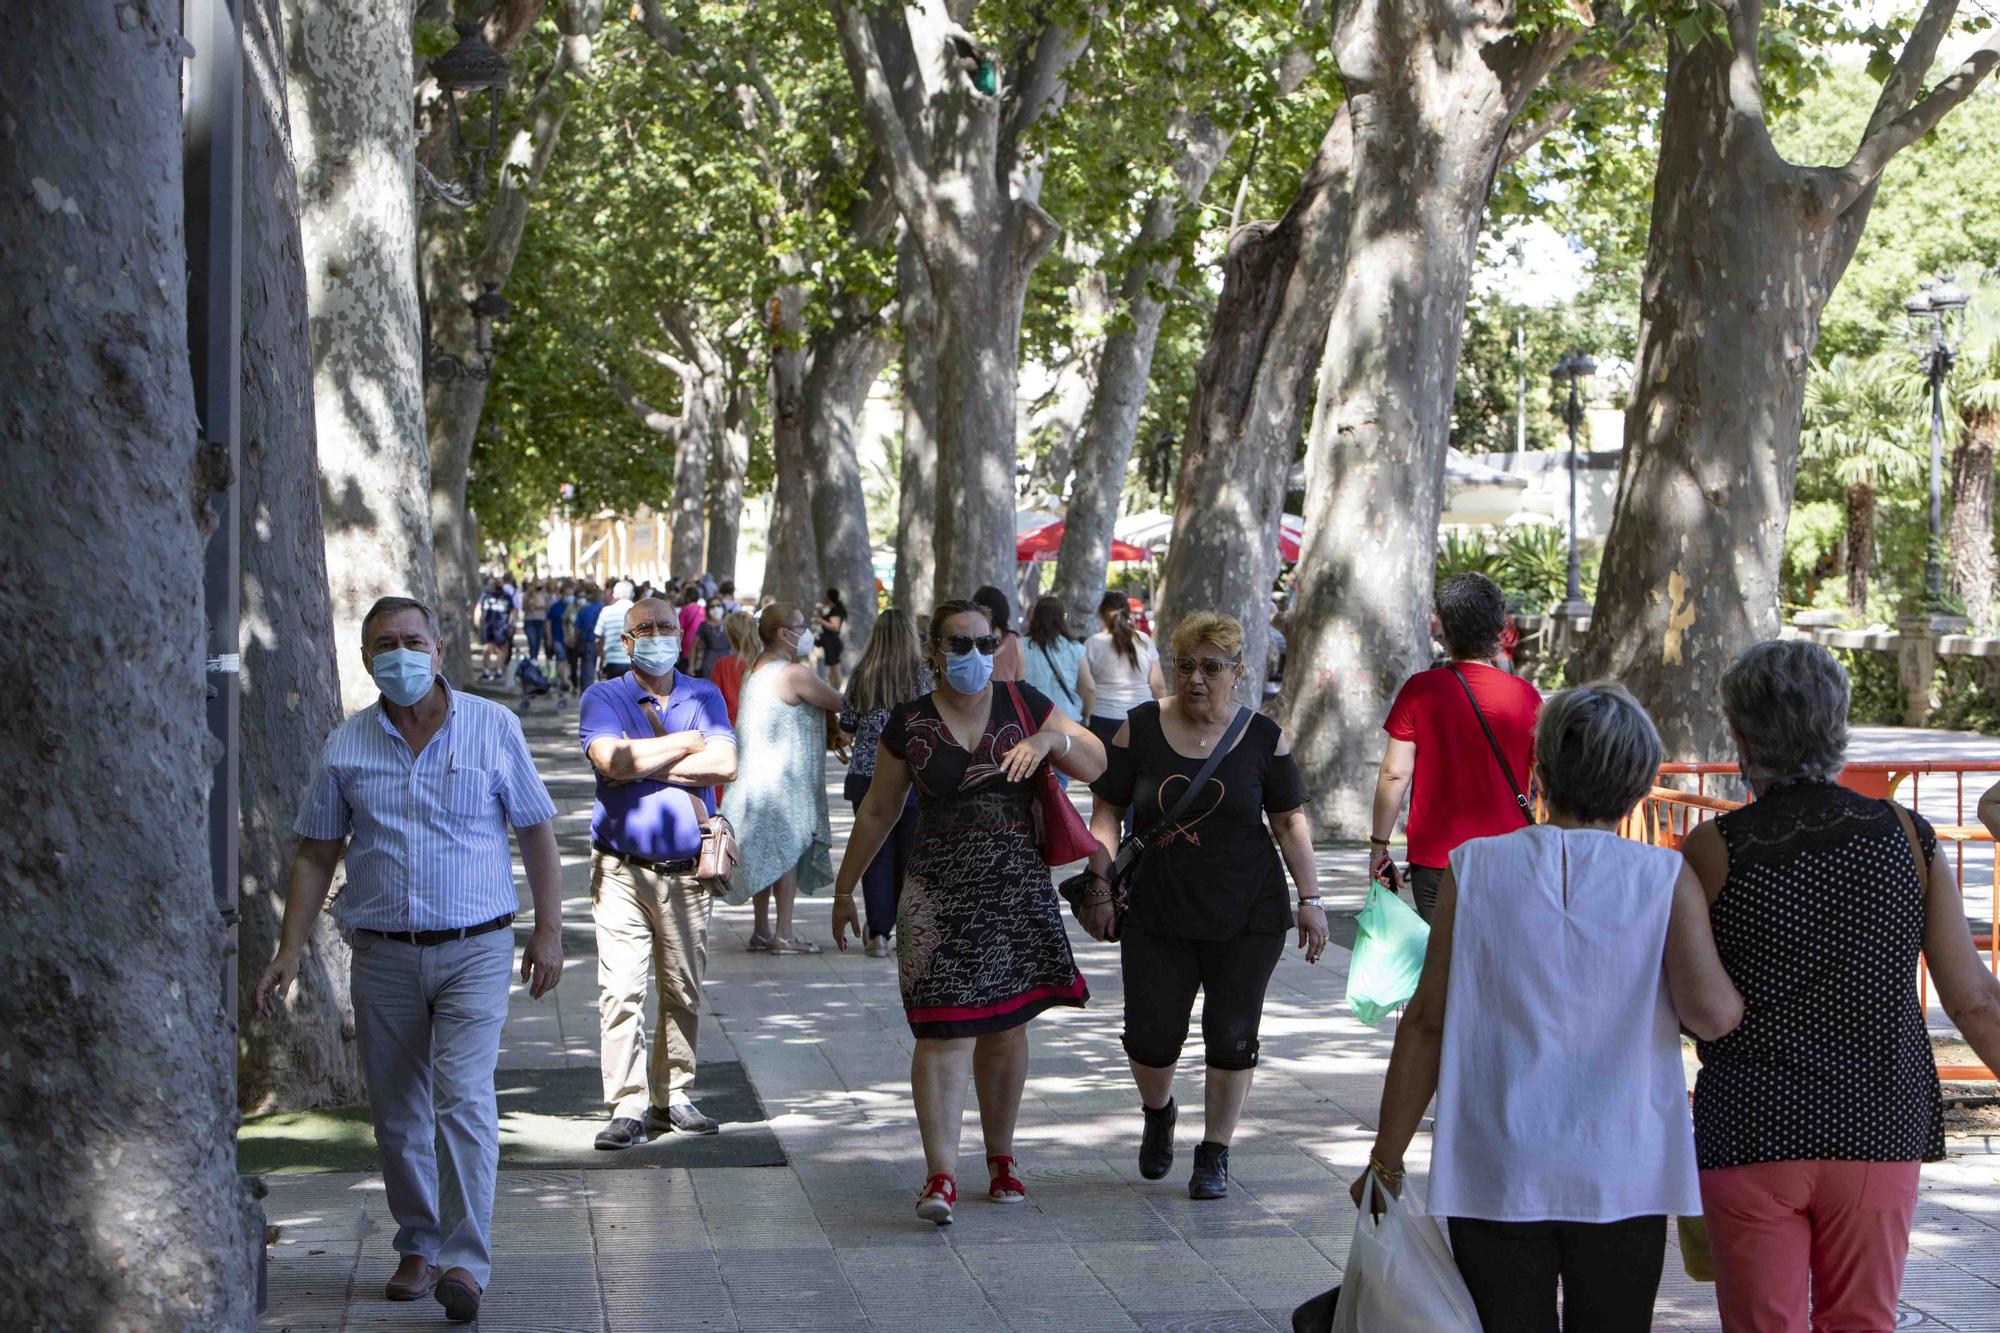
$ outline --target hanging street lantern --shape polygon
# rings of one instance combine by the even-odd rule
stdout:
[[[469,361],[427,341],[425,349],[425,373],[427,378],[442,381],[490,379],[494,363],[493,346],[493,325],[509,322],[514,307],[512,302],[500,294],[498,281],[484,280],[480,294],[466,303],[474,320],[476,357]]]
[[[486,163],[500,145],[500,112],[511,74],[510,62],[485,40],[479,22],[461,21],[456,24],[460,41],[431,61],[430,72],[440,88],[447,112],[452,153],[461,166],[461,186],[438,186],[439,197],[457,207],[467,207],[484,191]],[[477,101],[484,95],[486,130],[483,140],[467,139],[464,122],[479,118]],[[468,104],[461,114],[461,98]]]
[[[492,359],[492,329],[494,324],[508,322],[514,305],[500,294],[498,281],[486,280],[482,284],[482,292],[468,304],[475,321],[477,348],[490,369]]]

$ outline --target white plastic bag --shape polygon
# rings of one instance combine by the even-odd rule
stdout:
[[[1332,1333],[1478,1333],[1481,1327],[1471,1296],[1455,1265],[1437,1221],[1428,1216],[1411,1200],[1400,1200],[1380,1190],[1372,1169],[1367,1178],[1334,1316]],[[1384,1209],[1379,1219],[1373,1212],[1377,1202]]]

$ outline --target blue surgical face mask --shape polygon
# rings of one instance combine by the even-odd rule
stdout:
[[[382,695],[399,706],[411,707],[427,695],[436,676],[434,654],[417,650],[400,648],[375,655],[371,662],[371,673]]]
[[[649,675],[658,676],[666,674],[678,660],[680,655],[680,641],[677,637],[665,636],[654,636],[634,640],[632,651],[633,664],[639,670]]]
[[[963,654],[947,654],[945,658],[945,673],[947,680],[954,689],[965,694],[976,693],[987,684],[992,674],[994,660],[992,656],[975,652]]]

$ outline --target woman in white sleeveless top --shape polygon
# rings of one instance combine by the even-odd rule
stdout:
[[[1428,1211],[1448,1218],[1453,1250],[1487,1333],[1556,1329],[1558,1282],[1563,1289],[1564,1327],[1608,1333],[1648,1330],[1663,1263],[1667,1214],[1699,1216],[1701,1205],[1678,1030],[1684,1025],[1704,1040],[1726,1034],[1741,1020],[1743,1003],[1719,959],[1701,886],[1678,853],[1619,837],[1616,824],[1652,786],[1663,752],[1650,718],[1623,687],[1607,683],[1564,692],[1545,702],[1536,729],[1537,770],[1549,822],[1461,845],[1441,883],[1421,984],[1398,1027],[1370,1165],[1393,1192],[1402,1177],[1404,1154],[1435,1092]]]

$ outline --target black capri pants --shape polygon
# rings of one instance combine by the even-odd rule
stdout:
[[[1254,1068],[1258,1057],[1258,1033],[1267,985],[1290,932],[1246,932],[1225,940],[1185,939],[1155,934],[1129,922],[1120,931],[1121,961],[1125,998],[1124,1047],[1130,1059],[1141,1066],[1160,1068],[1175,1066],[1187,1037],[1197,989],[1202,993],[1201,1025],[1207,1067],[1229,1071]]]

